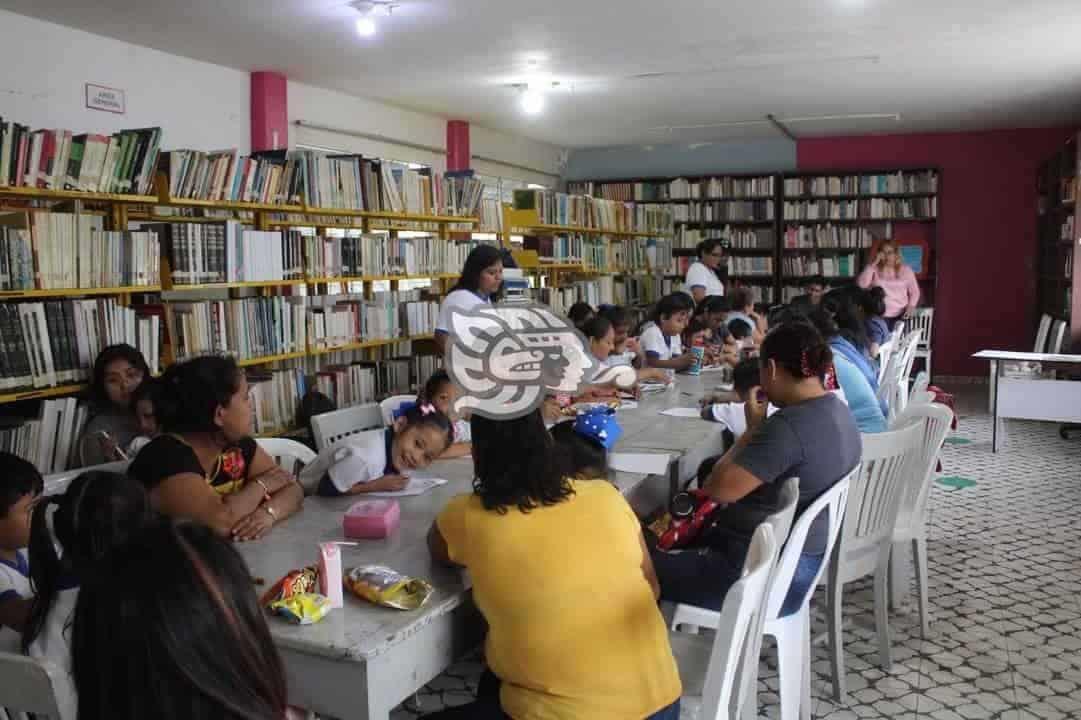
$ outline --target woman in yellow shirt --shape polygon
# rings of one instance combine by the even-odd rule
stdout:
[[[658,586],[637,518],[617,489],[605,481],[570,479],[538,410],[515,420],[493,420],[474,415],[471,422],[476,479],[474,493],[454,498],[439,516],[428,537],[434,558],[469,569],[475,600],[490,626],[485,650],[489,667],[501,682],[500,693],[448,712],[446,717],[509,718],[516,720],[677,720],[681,685],[663,619],[657,607]]]

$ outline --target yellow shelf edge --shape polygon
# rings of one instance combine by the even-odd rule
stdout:
[[[457,278],[460,274],[444,273],[428,273],[430,274],[406,275],[342,276],[336,277],[329,276],[321,277],[306,277],[304,283],[309,284],[317,284],[361,282],[391,281],[433,279],[444,279]]]
[[[32,389],[0,394],[0,403],[7,403],[25,400],[52,397],[77,393],[81,392],[87,388],[87,384],[73,384],[44,388]]]
[[[302,279],[292,279],[288,280],[252,281],[243,281],[223,283],[188,284],[165,286],[161,289],[169,291],[186,291],[212,289],[226,289],[245,288],[297,286],[306,284],[306,280]]]
[[[285,213],[300,213],[304,211],[303,206],[293,205],[238,201],[210,200],[187,198],[178,198],[166,195],[162,195],[150,200],[147,204],[174,207],[196,207],[200,208],[274,212]]]
[[[293,359],[305,358],[309,353],[305,351],[296,352],[270,356],[264,356],[246,359],[238,359],[236,364],[240,367],[246,367]]]
[[[15,197],[22,197],[34,199],[81,200],[103,202],[133,204],[157,204],[158,198],[154,196],[91,192],[72,190],[55,190],[17,186],[0,186],[0,196]]]
[[[71,297],[90,295],[120,295],[125,294],[161,292],[161,286],[127,286],[103,288],[46,289],[22,290],[0,290],[0,300],[6,300],[26,298]]]
[[[424,334],[426,335],[408,336],[390,339],[382,339],[366,341],[328,348],[310,348],[308,355],[315,356],[330,354],[338,352],[346,352],[387,346],[407,342],[429,340],[434,338],[434,334]]]

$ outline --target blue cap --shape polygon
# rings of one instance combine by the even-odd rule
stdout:
[[[577,415],[574,425],[575,432],[596,442],[603,446],[606,450],[610,450],[622,435],[623,431],[616,419],[614,410],[606,407],[596,407]]]

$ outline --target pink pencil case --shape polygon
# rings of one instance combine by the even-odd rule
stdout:
[[[373,499],[358,502],[351,506],[344,516],[343,523],[344,533],[347,538],[375,539],[385,538],[399,527],[400,519],[400,506],[396,500],[388,499]]]

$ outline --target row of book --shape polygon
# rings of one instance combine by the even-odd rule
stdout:
[[[842,226],[825,224],[810,226],[788,226],[785,230],[783,247],[787,249],[840,248],[866,249],[871,247],[877,236],[872,234],[868,228],[864,227]],[[887,228],[886,238],[891,237],[891,229]]]
[[[392,237],[376,234],[347,233],[343,235],[313,236],[289,230],[288,238],[302,238],[307,260],[307,276],[313,278],[440,274],[459,273],[469,252],[479,243],[473,242],[449,242],[430,236]]]
[[[568,192],[588,195],[609,200],[641,202],[715,198],[742,198],[771,197],[774,192],[774,176],[746,177],[719,177],[693,179],[679,178],[669,180],[626,182],[578,182],[568,183]]]
[[[44,475],[62,471],[80,465],[78,441],[88,417],[88,407],[84,404],[79,404],[75,397],[41,401],[36,418],[3,417],[0,432],[0,450],[11,453],[28,460]]]
[[[821,275],[827,278],[842,277],[855,277],[859,270],[858,257],[856,253],[817,257],[797,255],[785,257],[782,264],[783,274],[787,277],[805,277],[817,275]]]
[[[232,355],[242,360],[307,351],[307,316],[303,297],[272,296],[236,299],[187,302],[174,301],[166,305],[174,342],[174,353],[178,362],[211,353]]]
[[[749,250],[772,250],[775,245],[774,228],[741,228],[727,225],[722,228],[712,229],[699,229],[683,226],[677,234],[679,248],[696,249],[699,243],[707,239],[719,239],[725,248],[729,248]]]
[[[602,277],[586,281],[577,281],[573,284],[557,288],[543,288],[538,291],[540,300],[549,305],[554,312],[565,314],[575,302],[585,302],[595,308],[601,305],[617,304],[617,296],[615,290],[616,284],[612,277]]]
[[[131,308],[122,307],[112,298],[0,304],[0,389],[41,388],[87,381],[94,360],[102,349],[112,344],[127,343],[142,351],[153,373],[159,369],[160,319],[156,314],[141,314]]]
[[[327,296],[314,296],[309,299],[308,320],[310,329],[309,340],[312,347],[324,349],[344,346],[364,341],[397,339],[403,336],[402,328],[408,324],[407,305],[421,301],[421,290],[376,291],[369,299],[355,293]],[[419,318],[413,322],[419,324]]]
[[[751,276],[769,276],[773,274],[774,265],[772,256],[728,256],[726,259],[728,275]]]
[[[912,172],[899,171],[895,173],[881,174],[866,174],[838,176],[825,176],[790,178],[784,179],[784,192],[786,197],[825,195],[886,195],[897,194],[938,193],[938,172],[929,170]]]
[[[284,236],[281,232],[246,230],[238,221],[227,221],[220,223],[175,223],[144,226],[157,229],[164,235],[168,253],[172,263],[171,280],[178,285],[186,285],[302,279],[304,275],[303,239],[297,233]]]
[[[161,127],[123,130],[112,135],[88,134],[74,134],[71,130],[49,129],[32,130],[27,126],[0,118],[0,186],[146,195],[152,191],[161,138]]]
[[[604,269],[608,267],[607,244],[603,239],[592,236],[575,233],[564,233],[566,234],[526,237],[523,242],[523,248],[536,251],[541,260],[565,263],[581,263]]]
[[[628,238],[620,242],[614,242],[609,245],[609,267],[614,270],[645,271],[666,267],[672,258],[672,241],[667,239],[645,238]]]
[[[771,287],[763,285],[751,284],[741,284],[740,287],[748,293],[752,302],[756,305],[765,303],[765,304],[773,303],[773,292]]]
[[[290,158],[285,151],[268,151],[254,153],[250,156],[241,156],[237,149],[204,152],[195,150],[179,149],[162,153],[159,170],[166,178],[170,198],[191,199],[219,202],[255,202],[273,204],[295,204],[300,202],[304,179],[304,165],[294,153]]]
[[[843,219],[847,220],[874,219],[937,218],[937,196],[924,198],[875,198],[859,200],[821,200],[793,201],[784,203],[784,220],[816,220]]]
[[[296,426],[299,405],[306,392],[306,379],[303,369],[298,367],[290,367],[259,372],[247,371],[247,377],[251,402],[252,422],[252,432],[257,435],[268,435],[282,432]]]
[[[536,210],[540,223],[625,232],[645,232],[670,233],[672,224],[670,207],[656,205],[640,208],[631,203],[604,200],[582,195],[572,195],[537,189],[514,190],[514,209],[519,210]]]
[[[772,201],[761,200],[759,201],[735,201],[731,202],[713,201],[707,201],[673,206],[673,216],[676,223],[684,222],[697,223],[726,222],[762,222],[774,220],[774,205]]]

